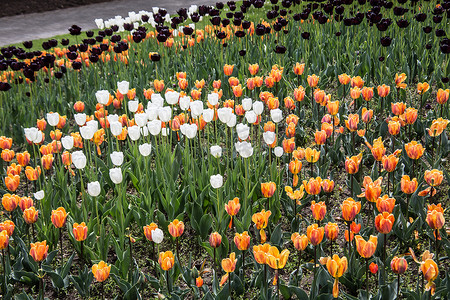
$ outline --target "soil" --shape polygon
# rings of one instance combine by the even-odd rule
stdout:
[[[95,3],[108,2],[108,0],[48,0],[44,1],[40,0],[2,0],[2,8],[0,11],[0,17],[12,16],[17,15],[23,15],[33,13],[42,12],[60,9],[85,5],[91,4]]]

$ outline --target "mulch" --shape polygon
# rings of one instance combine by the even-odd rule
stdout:
[[[2,17],[18,15],[23,15],[33,13],[49,11],[60,9],[85,5],[96,3],[107,2],[112,0],[44,0],[46,1],[38,0],[2,0],[2,3],[0,13],[0,18]]]

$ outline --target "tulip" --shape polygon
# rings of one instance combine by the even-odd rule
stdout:
[[[268,223],[268,219],[271,215],[271,211],[269,210],[267,211],[263,209],[261,212],[256,213],[252,215],[252,220],[255,224],[256,228],[261,231],[260,232],[261,243],[265,243],[267,237],[266,236],[264,229],[267,227]]]
[[[360,195],[358,195],[358,197],[362,197],[364,196],[368,201],[373,203],[377,201],[377,200],[380,196],[381,192],[381,189],[382,177],[379,177],[377,180],[373,181],[372,180],[369,176],[365,176],[363,181],[364,193]]]
[[[11,212],[16,209],[20,200],[20,197],[16,195],[12,195],[8,193],[7,193],[3,195],[2,200],[2,204],[5,210],[9,212]]]
[[[392,229],[395,219],[393,215],[386,211],[376,216],[375,221],[375,226],[378,232],[385,234],[389,233]]]
[[[313,218],[318,221],[319,221],[319,225],[321,220],[322,221],[326,214],[326,206],[324,202],[323,201],[317,203],[314,201],[311,202],[311,207]]]
[[[389,198],[389,196],[387,195],[382,196],[384,197],[379,197],[376,202],[376,206],[379,212],[382,213],[386,212],[391,213],[392,213],[393,210],[396,202],[395,198]]]
[[[67,214],[64,208],[62,207],[60,207],[55,210],[52,210],[51,219],[51,220],[53,224],[56,228],[61,228],[65,225],[67,217]]]
[[[318,161],[320,156],[320,151],[315,150],[317,149],[312,149],[308,147],[308,148],[305,149],[305,158],[310,164],[314,163]]]
[[[158,228],[157,224],[153,223],[150,224],[143,227],[144,233],[145,236],[148,241],[153,241],[152,232],[153,231]]]
[[[237,233],[235,233],[234,242],[239,251],[243,251],[247,250],[249,246],[250,242],[250,236],[249,236],[247,231],[245,231],[241,234]]]
[[[223,259],[221,264],[223,269],[226,273],[222,278],[220,283],[220,287],[221,286],[227,281],[229,277],[229,273],[234,272],[235,270],[237,261],[236,256],[234,252],[232,252],[228,258]],[[229,284],[229,289],[231,286],[229,282]],[[228,292],[231,294],[231,291]]]
[[[441,105],[445,104],[448,101],[450,93],[450,89],[442,90],[444,89],[439,89],[437,93],[436,98],[437,102]]]
[[[352,132],[356,131],[358,126],[359,120],[359,115],[357,114],[349,114],[347,120],[345,120],[346,127]]]
[[[29,253],[31,257],[36,261],[34,262],[40,262],[44,260],[47,256],[49,247],[46,243],[45,239],[43,242],[39,242],[33,243],[30,244],[30,251]]]
[[[415,262],[420,264],[420,271],[421,271],[423,275],[425,280],[427,280],[427,283],[425,287],[427,291],[429,290],[431,291],[431,295],[434,295],[435,291],[435,283],[433,282],[438,276],[439,275],[439,271],[438,267],[436,263],[433,259],[434,254],[433,254],[429,252],[431,251],[427,250],[422,254],[422,259],[420,262],[415,256],[414,252],[410,247],[410,252]]]
[[[430,228],[434,230],[434,233],[436,241],[436,253],[438,253],[438,242],[441,238],[439,233],[439,229],[440,229],[444,226],[445,222],[445,218],[443,214],[444,212],[440,204],[436,205],[429,205],[428,208],[427,216],[426,221]]]
[[[303,73],[305,68],[305,64],[303,63],[301,64],[297,62],[294,66],[293,69],[294,74],[298,75],[296,76],[301,76]]]
[[[323,130],[319,130],[321,131],[316,131],[314,137],[315,135],[315,141],[317,145],[324,145],[326,142],[327,135],[325,131]]]
[[[276,184],[273,182],[267,182],[265,183],[261,183],[261,191],[263,195],[265,198],[269,198],[273,196],[276,190]]]
[[[310,178],[309,181],[303,180],[303,185],[306,192],[311,195],[317,195],[319,194],[321,190],[321,187],[322,179],[319,177],[315,178]]]
[[[9,242],[9,237],[7,230],[1,230],[0,233],[0,251],[1,249],[3,253],[3,250],[8,248]],[[4,253],[1,254],[4,255]]]
[[[6,176],[5,179],[5,185],[9,191],[14,192],[18,187],[20,183],[20,176],[18,175],[8,174],[7,178]]]
[[[410,107],[411,108],[407,108],[404,114],[405,118],[407,124],[411,125],[415,123],[417,119],[418,115],[418,110],[414,108]]]
[[[397,286],[397,298],[399,298],[400,288],[400,275],[406,272],[408,265],[406,259],[402,257],[400,258],[396,256],[391,260],[391,261],[390,265],[392,270],[395,274],[398,274],[397,281],[398,279]]]
[[[111,181],[115,184],[119,184],[122,182],[123,178],[122,171],[120,167],[116,167],[118,168],[113,168],[109,170],[109,174]]]
[[[307,235],[308,239],[313,246],[316,246],[322,242],[324,234],[324,229],[323,227],[319,227],[318,224],[313,224],[307,227]]]
[[[221,245],[222,237],[218,232],[212,232],[209,238],[209,243],[212,248],[217,248]],[[214,261],[215,263],[215,258]]]
[[[376,274],[378,271],[378,265],[376,263],[372,262],[369,266],[369,269],[372,274]]]
[[[38,212],[35,208],[36,207],[32,207],[25,209],[23,212],[23,217],[26,223],[29,224],[33,224],[37,221],[38,217],[39,210]]]
[[[355,238],[357,250],[361,257],[365,258],[369,258],[372,257],[376,249],[377,245],[377,237],[372,235],[370,237],[368,241],[365,241],[360,235],[356,235]]]
[[[399,116],[403,114],[406,108],[406,104],[402,102],[395,102],[397,103],[392,103],[391,106],[392,113],[397,116]]]
[[[301,184],[300,188],[294,191],[291,186],[286,186],[285,189],[286,194],[291,200],[295,200],[297,205],[299,205],[301,204],[300,199],[302,199],[304,195],[304,186],[302,185]],[[297,214],[296,209],[296,205],[294,205],[294,212],[295,218]]]
[[[420,95],[422,95],[429,90],[430,86],[429,84],[425,82],[423,83],[419,82],[417,85],[417,93]]]
[[[10,220],[6,220],[1,223],[0,224],[0,232],[4,230],[6,231],[8,236],[12,236],[14,232],[15,226],[14,222]]]
[[[435,169],[431,170],[426,170],[425,173],[424,178],[428,185],[432,186],[430,187],[435,187],[440,185],[442,183],[443,179],[443,172]]]
[[[352,78],[345,73],[344,73],[340,75],[338,75],[339,82],[343,85],[346,85],[350,83],[351,79]]]
[[[162,230],[158,228],[151,230],[151,236],[154,243],[159,244],[163,241],[164,237],[164,234]]]
[[[175,262],[173,253],[171,251],[167,251],[165,252],[161,252],[159,255],[159,259],[158,261],[161,267],[164,271],[166,271],[170,270],[174,266],[174,262]]]
[[[370,145],[367,141],[365,142],[366,144],[369,148],[370,149],[373,156],[376,161],[381,161],[383,156],[385,155],[386,150],[385,148],[381,136],[373,141],[373,146]]]
[[[306,235],[300,235],[300,234],[296,232],[291,235],[291,240],[293,243],[295,248],[299,251],[304,251],[306,248],[309,242],[309,241]]]
[[[211,175],[210,178],[210,183],[212,188],[217,189],[221,187],[222,187],[223,183],[223,176],[219,174],[215,175]]]
[[[239,198],[236,197],[232,200],[228,201],[228,204],[225,204],[225,209],[227,213],[231,218],[229,225],[229,228],[233,227],[232,226],[232,220],[233,216],[237,215],[237,214],[239,211],[241,206],[239,202]]]
[[[405,149],[408,156],[410,158],[414,160],[416,160],[423,156],[425,150],[423,146],[419,143],[416,141],[412,141],[409,143],[405,144]]]
[[[333,223],[329,222],[325,225],[324,229],[325,237],[332,242],[337,239],[339,232],[339,228],[337,224],[338,223]]]
[[[225,75],[227,76],[231,76],[233,72],[234,65],[231,65],[225,64],[223,68],[224,72]]]
[[[173,236],[172,237],[176,238],[176,243],[177,255],[179,255],[179,242],[177,238],[181,236],[183,234],[184,230],[184,224],[183,222],[178,220],[178,219],[173,220],[168,226],[169,233]]]
[[[200,288],[203,286],[203,278],[202,280],[201,276],[200,276],[196,278],[196,285],[199,289]]]
[[[85,222],[80,223],[82,224],[74,223],[73,226],[73,233],[75,240],[82,242],[87,238],[88,227],[86,226]]]
[[[307,79],[308,85],[312,88],[317,86],[319,81],[319,77],[314,74],[312,75],[308,75]]]
[[[16,158],[20,166],[25,167],[29,164],[30,160],[30,155],[27,150],[22,153],[17,153]]]
[[[395,76],[395,82],[397,89],[405,89],[407,85],[405,84],[407,83],[403,83],[406,79],[407,77],[405,73],[398,74],[398,72]]]
[[[355,202],[355,200],[351,198],[346,198],[348,199],[344,200],[342,206],[341,204],[342,215],[344,220],[350,224],[355,218],[356,216],[360,211],[361,207],[361,203],[359,202]]]
[[[101,261],[97,264],[94,264],[92,267],[92,272],[95,278],[98,282],[102,282],[106,280],[109,276],[111,268],[111,265],[109,265],[103,261]]]
[[[356,156],[353,156],[350,158],[347,157],[345,163],[345,169],[347,173],[352,175],[358,173],[360,164],[362,159],[362,152]]]
[[[348,262],[346,257],[345,256],[341,258],[336,254],[334,254],[332,258],[330,257],[324,257],[320,259],[321,264],[326,265],[327,269],[331,276],[335,278],[335,280],[333,286],[333,296],[334,298],[338,298],[339,293],[338,284],[339,277],[343,276],[343,275],[347,270],[348,266]]]

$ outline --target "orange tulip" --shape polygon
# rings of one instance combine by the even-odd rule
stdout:
[[[0,136],[0,149],[10,149],[12,146],[12,138],[8,138],[4,136]]]
[[[292,187],[288,186],[285,187],[285,191],[287,196],[292,200],[296,200],[297,205],[299,205],[301,204],[300,199],[302,199],[304,195],[304,186],[302,185],[301,184],[300,188],[294,191]]]
[[[366,101],[370,101],[373,97],[374,93],[373,91],[373,87],[363,87],[361,91],[363,99]]]
[[[2,150],[1,154],[1,158],[6,162],[8,162],[12,161],[15,155],[15,152],[13,150],[7,149],[3,149],[5,150]]]
[[[73,226],[73,232],[74,238],[78,241],[84,241],[87,237],[88,228],[85,223],[85,222],[80,223],[82,224],[74,223]]]
[[[301,235],[297,232],[294,232],[291,236],[291,240],[293,243],[295,248],[299,251],[304,251],[306,248],[309,242],[309,241],[306,235]]]
[[[388,96],[388,95],[390,91],[390,86],[388,86],[384,84],[382,85],[377,87],[377,91],[379,96],[383,98]]]
[[[350,90],[350,94],[351,98],[355,100],[359,98],[361,94],[361,91],[359,87],[352,87]]]
[[[388,123],[388,129],[389,133],[393,136],[398,135],[400,132],[401,126],[400,122],[391,120]]]
[[[228,258],[223,259],[221,264],[223,269],[226,273],[222,278],[220,284],[221,286],[228,280],[229,274],[230,273],[235,271],[237,261],[236,256],[234,252],[232,252]]]
[[[370,202],[376,202],[379,197],[380,197],[382,189],[381,190],[382,177],[379,177],[377,180],[373,181],[372,180],[369,176],[365,176],[363,181],[364,193],[363,193],[357,196],[360,197],[364,197]]]
[[[315,150],[317,149],[312,149],[308,147],[304,151],[305,155],[305,159],[310,163],[314,163],[318,161],[320,156],[320,151]]]
[[[367,124],[368,123],[370,122],[373,116],[373,111],[372,109],[368,110],[364,107],[363,106],[362,113],[362,121]]]
[[[402,102],[398,102],[394,103],[395,102],[391,103],[391,109],[393,114],[397,116],[399,116],[403,114],[406,108],[406,104]]]
[[[295,138],[293,137],[288,139],[283,139],[282,143],[283,149],[285,153],[292,153],[292,152],[295,148]]]
[[[428,208],[427,216],[426,220],[431,229],[435,230],[439,230],[440,229],[444,226],[445,222],[445,216],[444,218],[442,207],[439,211],[439,209],[430,209],[430,205]]]
[[[321,264],[326,265],[327,269],[331,276],[335,278],[335,280],[333,286],[333,296],[334,298],[338,298],[339,294],[338,283],[339,277],[342,277],[345,272],[347,271],[348,267],[348,262],[346,257],[344,255],[341,259],[337,254],[334,254],[332,258],[330,257],[322,257],[320,260]]]
[[[0,232],[4,230],[7,232],[8,236],[12,236],[14,232],[15,226],[14,222],[10,220],[6,220],[1,223],[0,224]]]
[[[26,177],[27,175],[28,180],[33,181],[37,180],[39,177],[41,173],[41,169],[38,165],[35,169],[29,166],[27,166],[25,171]]]
[[[360,164],[362,159],[362,152],[356,156],[353,156],[350,158],[347,157],[345,163],[345,169],[348,174],[354,174],[358,173]]]
[[[227,76],[231,76],[231,75],[233,72],[234,65],[231,65],[225,64],[223,68],[224,72],[225,75]]]
[[[405,149],[407,154],[409,158],[416,160],[420,158],[424,154],[425,150],[425,149],[421,144],[416,141],[412,141],[409,143],[405,144]]]
[[[29,197],[21,197],[19,201],[19,207],[21,208],[22,212],[26,209],[30,208],[30,207],[34,206],[33,200]]]
[[[411,108],[407,108],[404,114],[405,118],[407,124],[411,125],[415,123],[417,119],[418,115],[418,110],[414,108],[410,107]]]
[[[43,242],[39,242],[33,243],[30,244],[31,248],[29,253],[36,262],[40,262],[44,260],[47,256],[49,247],[46,243],[45,239]]]
[[[388,212],[384,212],[376,216],[375,221],[375,226],[378,232],[385,234],[389,233],[392,229],[395,219],[393,215]]]
[[[249,236],[247,231],[245,231],[241,234],[237,233],[235,233],[234,242],[239,251],[243,251],[248,249],[250,242],[250,236]]]
[[[319,130],[321,131],[316,131],[314,137],[315,135],[315,141],[317,145],[324,145],[326,142],[327,137],[327,133],[323,130]]]
[[[435,289],[435,284],[433,281],[438,277],[439,271],[438,267],[436,263],[433,259],[434,254],[430,253],[427,249],[422,255],[422,259],[420,262],[415,256],[414,252],[410,247],[410,252],[415,262],[420,264],[420,270],[423,274],[425,280],[427,280],[427,283],[425,287],[427,291],[431,289],[431,295],[434,295]]]
[[[46,170],[48,170],[52,168],[52,163],[53,165],[54,158],[52,154],[43,155],[41,159],[43,167]]]
[[[386,151],[381,137],[380,137],[373,141],[373,146],[370,145],[367,141],[365,142],[366,144],[369,148],[370,149],[373,156],[376,161],[381,161]]]
[[[26,223],[28,224],[32,224],[36,222],[38,218],[38,212],[40,212],[36,210],[35,207],[31,207],[26,209],[23,211],[23,217]]]
[[[362,88],[364,85],[364,80],[359,76],[355,76],[357,77],[352,77],[351,80],[351,85],[352,89],[354,87]]]
[[[397,89],[405,89],[407,85],[405,84],[407,83],[403,83],[406,79],[407,77],[405,73],[401,73],[399,76],[398,72],[395,76],[395,82]]]
[[[345,124],[348,129],[352,132],[356,131],[358,128],[359,119],[359,115],[357,114],[349,114],[347,120],[345,120]]]
[[[16,158],[20,166],[25,167],[29,164],[30,160],[30,153],[29,155],[28,151],[26,151],[22,153],[17,153]]]
[[[430,137],[436,137],[440,135],[445,130],[447,126],[450,121],[442,118],[438,118],[438,119],[432,121],[430,128],[426,128],[427,131]]]
[[[9,236],[7,231],[5,230],[1,230],[0,233],[0,250],[3,250],[8,248],[9,242]]]
[[[158,225],[154,223],[151,223],[151,224],[144,226],[143,225],[144,234],[148,241],[152,241],[152,231],[158,228]]]
[[[314,74],[312,75],[308,75],[307,80],[309,86],[312,87],[312,88],[317,86],[319,81],[319,77]]]
[[[397,165],[399,160],[398,156],[401,152],[401,150],[396,150],[394,153],[388,156],[383,156],[382,161],[383,168],[388,172],[393,172],[395,169]],[[396,151],[398,153],[395,153]]]
[[[346,85],[350,83],[351,77],[349,76],[345,73],[344,74],[338,75],[339,82],[343,85]]]
[[[323,227],[319,227],[318,224],[312,224],[307,227],[307,235],[308,239],[313,246],[316,246],[322,242],[324,234],[324,229]]]
[[[327,109],[330,115],[334,116],[338,114],[339,108],[339,101],[328,101],[327,105]]]
[[[225,204],[225,209],[228,214],[231,218],[229,225],[229,228],[233,227],[232,226],[232,217],[236,215],[239,212],[240,208],[239,198],[236,197],[232,200],[228,201],[228,204]]]
[[[196,285],[199,289],[200,288],[203,286],[203,280],[201,276],[200,276],[196,278]]]
[[[396,202],[395,198],[391,198],[387,195],[382,196],[384,197],[379,197],[376,202],[376,206],[379,212],[381,213],[385,212],[392,213],[393,210]]]
[[[351,198],[346,198],[348,199],[344,200],[342,206],[341,204],[342,215],[344,220],[348,222],[350,222],[354,220],[356,216],[360,211],[361,207],[361,203],[360,202],[356,202],[355,200]]]
[[[302,75],[304,71],[305,67],[305,64],[303,63],[301,64],[297,62],[294,66],[293,68],[294,74],[296,74],[298,76]]]
[[[417,85],[417,93],[420,95],[422,95],[429,90],[430,86],[429,84],[425,82],[421,83],[419,82]]]
[[[168,229],[170,234],[174,237],[179,237],[183,234],[184,230],[184,224],[183,222],[178,220],[179,219],[176,219],[168,225]]]
[[[392,259],[392,260],[390,265],[392,270],[395,274],[402,274],[406,272],[408,265],[406,259],[402,257],[400,258],[396,256]]]
[[[365,241],[360,235],[356,235],[355,238],[357,251],[360,255],[361,257],[365,258],[369,258],[373,256],[377,247],[377,237],[372,235],[370,237],[368,241]]]
[[[286,264],[288,257],[290,253],[289,250],[285,249],[280,253],[277,247],[271,245],[267,254],[267,263],[272,269],[276,270],[284,268]]]
[[[5,210],[9,212],[11,212],[16,209],[20,200],[20,197],[14,194],[12,195],[8,193],[7,193],[3,195],[2,200],[2,204]]]
[[[324,230],[324,232],[327,239],[331,241],[333,241],[337,239],[339,232],[339,228],[337,224],[338,223],[333,223],[329,222],[325,225]]]
[[[439,89],[436,96],[437,102],[442,105],[443,104],[444,104],[448,101],[450,93],[450,89],[442,90],[444,89]]]
[[[167,271],[171,269],[174,265],[174,256],[172,252],[170,251],[165,251],[167,252],[162,252],[159,254],[159,258],[158,261],[161,267],[164,271]]]
[[[321,184],[322,190],[326,193],[332,193],[332,192],[334,188],[335,184],[333,180],[325,179],[323,179]]]
[[[92,267],[92,272],[94,276],[98,282],[102,282],[106,280],[109,276],[111,268],[112,267],[103,261],[101,261],[97,264],[94,264]]]
[[[40,131],[44,131],[46,127],[47,123],[45,119],[38,119],[37,122],[37,127]]]
[[[269,198],[273,196],[276,190],[276,184],[273,182],[267,182],[265,183],[261,183],[261,191],[263,195],[265,198]]]
[[[403,175],[401,181],[401,189],[403,193],[407,194],[411,194],[415,192],[418,186],[418,183],[416,178],[413,178],[411,181],[410,178],[408,175]]]
[[[256,62],[256,64],[250,64],[248,69],[250,73],[252,76],[256,75],[259,71],[259,66]]]
[[[165,83],[164,85],[164,80],[160,80],[156,79],[153,82],[153,83],[155,90],[155,91],[160,92],[164,89]]]
[[[323,201],[317,203],[314,201],[311,202],[311,207],[313,218],[318,221],[322,221],[326,214],[326,206],[324,202]]]
[[[315,178],[310,178],[309,181],[303,180],[303,185],[306,192],[311,195],[317,195],[319,194],[321,190],[321,187],[322,179],[319,177]]]
[[[284,100],[284,107],[285,105],[286,109],[291,110],[295,109],[296,106],[294,100],[290,97],[285,97]]]
[[[74,103],[74,107],[73,105],[75,111],[79,113],[83,112],[85,108],[85,104],[81,101],[78,101]]]
[[[182,78],[181,77],[178,81],[178,85],[181,90],[185,90],[186,89],[188,85],[188,81],[186,79]]]
[[[216,248],[220,246],[222,240],[222,236],[217,232],[212,232],[209,238],[209,243],[211,247]]]
[[[369,269],[372,274],[376,274],[378,271],[378,265],[376,263],[372,262],[369,266]]]
[[[253,254],[255,259],[258,264],[266,264],[267,262],[267,255],[270,249],[270,244],[266,243],[265,244],[257,245],[253,246]]]
[[[255,224],[257,229],[261,231],[260,232],[261,243],[265,243],[266,239],[266,235],[264,229],[265,228],[267,227],[268,223],[268,218],[270,217],[271,213],[271,211],[265,211],[264,208],[261,212],[253,214],[252,219],[252,220]]]
[[[304,100],[305,94],[306,93],[303,87],[302,86],[298,86],[300,87],[294,89],[294,98],[295,100],[300,102]]]
[[[442,183],[443,179],[443,172],[436,169],[432,169],[434,170],[429,170],[425,171],[425,173],[424,178],[428,185],[429,185],[433,187],[438,186]]]

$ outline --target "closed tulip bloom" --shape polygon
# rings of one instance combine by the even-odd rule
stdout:
[[[21,197],[19,201],[19,207],[21,208],[22,212],[26,209],[31,207],[35,205],[34,204],[32,198],[28,197]]]
[[[373,141],[373,146],[370,145],[367,141],[365,142],[371,151],[373,156],[376,161],[381,161],[386,151],[381,136]]]
[[[92,272],[94,276],[98,282],[102,282],[106,280],[109,276],[111,268],[112,267],[103,261],[101,261],[97,264],[94,264],[92,267]]]
[[[270,244],[266,243],[265,244],[257,245],[253,246],[253,254],[255,259],[258,264],[266,264],[267,262],[267,255],[270,249]]]
[[[284,105],[286,109],[291,110],[295,109],[296,106],[294,100],[290,97],[285,97],[284,100]]]
[[[309,86],[312,87],[312,88],[317,86],[319,81],[319,77],[314,74],[312,75],[308,75],[307,80]]]
[[[302,167],[302,162],[299,160],[295,158],[289,162],[289,166],[288,167],[290,172],[295,175],[299,173],[301,171]]]
[[[174,256],[172,252],[170,251],[165,251],[167,252],[162,252],[159,254],[159,258],[158,261],[161,267],[164,271],[167,271],[171,269],[174,265]]]
[[[40,212],[36,210],[35,207],[31,207],[29,208],[24,210],[23,215],[23,217],[26,223],[28,224],[32,224],[36,222],[38,218],[38,212]]]
[[[332,258],[330,257],[322,257],[320,260],[321,264],[322,264],[326,265],[327,269],[331,276],[335,278],[335,280],[333,286],[333,297],[337,299],[339,295],[338,282],[339,277],[342,277],[345,272],[347,271],[348,267],[348,262],[346,257],[344,255],[341,259],[337,254],[334,254]]]
[[[433,187],[438,186],[442,183],[443,179],[443,172],[436,169],[432,169],[434,170],[429,170],[425,171],[425,173],[424,178],[428,185],[429,185]]]
[[[338,75],[339,82],[343,85],[346,85],[350,83],[351,79],[351,77],[345,73],[344,73],[340,75]]]
[[[361,91],[363,99],[366,101],[370,101],[373,97],[374,93],[373,91],[373,87],[363,87]]]
[[[347,157],[345,163],[345,169],[348,174],[354,174],[358,173],[360,164],[362,159],[362,152],[356,156],[353,156],[350,158]]]
[[[311,202],[311,207],[313,218],[318,221],[322,221],[326,214],[326,206],[324,202],[322,201],[317,203],[314,201]]]
[[[209,238],[209,242],[210,246],[214,248],[218,248],[221,245],[222,237],[218,232],[212,232]]]
[[[356,87],[361,88],[363,87],[365,82],[360,76],[355,76],[357,77],[352,77],[351,80],[351,87]]]
[[[30,153],[29,155],[28,151],[26,151],[22,153],[17,153],[16,158],[20,166],[25,167],[29,164],[30,160]]]
[[[409,143],[405,144],[405,149],[407,154],[409,158],[416,160],[420,158],[424,154],[425,150],[425,149],[420,142],[419,144],[417,141],[412,141]]]
[[[414,108],[410,107],[408,108],[407,108],[404,114],[406,123],[410,125],[414,124],[416,122],[418,115],[418,110]]]
[[[399,159],[398,157],[399,153],[398,153],[395,153],[388,156],[383,156],[382,161],[383,168],[388,172],[393,172],[395,169],[398,163]],[[401,152],[401,150],[397,150],[396,152],[398,151]]]
[[[174,237],[179,237],[183,234],[184,230],[184,224],[183,222],[178,220],[179,219],[176,219],[168,225],[168,229],[170,234]]]
[[[269,198],[273,196],[276,190],[276,184],[273,182],[267,182],[265,183],[261,183],[261,191],[263,195],[265,198]]]
[[[305,96],[306,92],[302,86],[298,86],[300,87],[294,89],[294,98],[295,100],[300,102],[303,101]]]
[[[400,122],[391,120],[391,121],[388,122],[388,129],[389,133],[393,136],[398,135],[400,132],[401,126]]]
[[[334,223],[328,222],[324,227],[324,231],[325,235],[328,240],[333,241],[337,239],[339,232],[339,228],[337,224],[338,223]]]
[[[223,68],[224,72],[225,75],[227,76],[231,76],[231,75],[233,72],[234,65],[231,65],[225,64]]]
[[[395,274],[402,274],[406,272],[408,265],[406,259],[402,257],[398,258],[400,257],[395,256],[392,260],[390,265],[392,270]]]
[[[266,239],[266,235],[264,229],[265,228],[267,227],[268,223],[268,219],[271,215],[271,211],[265,211],[264,208],[261,212],[253,214],[252,216],[252,220],[256,227],[260,232],[261,243],[265,243]]]
[[[327,104],[327,109],[330,115],[334,116],[338,114],[339,110],[339,101],[328,101]]]
[[[315,135],[315,141],[317,145],[324,145],[326,142],[327,137],[327,133],[323,130],[319,130],[321,131],[316,131],[314,137]]]
[[[0,136],[0,149],[10,149],[12,146],[12,138],[8,138],[4,136]]]
[[[235,271],[237,261],[236,256],[234,252],[232,252],[229,257],[222,260],[221,264],[223,269],[226,273],[222,278],[220,284],[221,286],[228,280],[229,274],[230,273]]]
[[[305,67],[305,64],[303,63],[301,64],[297,62],[294,66],[293,68],[294,74],[296,74],[298,76],[302,75],[304,71]]]
[[[359,119],[359,115],[357,114],[349,114],[347,120],[345,120],[345,124],[347,128],[348,129],[352,132],[357,130],[358,128]]]
[[[383,98],[388,96],[388,95],[390,91],[390,86],[388,86],[384,84],[382,85],[377,87],[377,91],[379,96]]]
[[[436,96],[437,102],[442,105],[443,104],[444,104],[448,101],[450,92],[450,89],[442,90],[444,89],[439,89]]]
[[[15,155],[15,152],[13,150],[5,149],[3,150],[2,150],[1,154],[1,158],[6,162],[11,162]]]
[[[0,232],[4,230],[7,232],[8,236],[12,236],[14,232],[15,226],[14,222],[10,220],[6,220],[1,223],[0,224]]]
[[[436,210],[428,210],[426,221],[430,228],[434,230],[438,230],[442,228],[444,226],[445,222],[445,218],[442,211]]]
[[[405,111],[406,107],[406,104],[402,102],[397,102],[395,103],[391,103],[391,105],[392,113],[397,116],[398,116],[402,115]]]
[[[49,247],[46,243],[45,239],[43,242],[39,242],[33,243],[30,244],[30,251],[29,253],[35,261],[36,262],[40,262],[44,260],[47,256]]]
[[[20,183],[20,176],[18,175],[8,174],[7,178],[6,176],[5,179],[5,185],[9,191],[14,192],[18,187]]]
[[[367,124],[368,123],[370,122],[373,116],[373,110],[368,110],[364,107],[363,106],[362,113],[362,121]]]
[[[407,77],[405,73],[398,74],[398,72],[395,76],[395,83],[397,88],[405,89],[407,85],[403,82],[405,81]]]
[[[203,286],[203,282],[204,282],[201,276],[200,276],[196,278],[196,285],[199,289],[200,288]]]
[[[9,236],[7,231],[5,230],[1,230],[0,233],[0,250],[3,250],[8,248],[9,242]]]
[[[316,103],[320,104],[324,103],[325,100],[326,102],[326,94],[324,90],[316,89],[314,92],[314,99]]]
[[[378,265],[376,263],[372,262],[369,266],[369,269],[372,274],[376,274],[378,271]]]
[[[234,242],[239,251],[243,251],[248,249],[250,242],[250,236],[249,236],[247,231],[245,231],[241,234],[237,233],[235,233]]]
[[[334,189],[335,185],[334,181],[329,179],[323,179],[321,183],[322,190],[326,193],[332,193],[333,189]]]
[[[164,86],[164,80],[159,80],[155,79],[153,83],[154,85],[155,91],[157,92],[161,92],[164,88],[165,84]]]
[[[157,224],[153,223],[150,224],[143,227],[145,237],[146,237],[148,241],[153,241],[152,236],[152,231],[158,228]]]
[[[356,235],[355,238],[357,251],[360,255],[361,257],[365,258],[369,258],[373,256],[377,247],[377,237],[372,235],[370,237],[368,241],[365,241],[360,235]]]
[[[392,229],[395,219],[393,215],[388,212],[384,212],[376,216],[375,221],[375,226],[378,232],[385,234],[389,233]]]
[[[297,232],[296,232],[291,235],[291,240],[293,243],[295,248],[299,251],[304,251],[306,248],[309,242],[309,241],[306,235],[301,235]]]
[[[60,207],[55,210],[52,210],[51,220],[53,224],[56,228],[61,228],[65,225],[67,217],[67,214],[64,208],[62,207]]]
[[[232,217],[236,215],[239,211],[241,206],[239,202],[239,198],[236,197],[232,200],[228,201],[228,204],[225,204],[225,209],[228,214],[231,218],[229,226],[230,229],[232,225]]]
[[[87,237],[88,228],[85,223],[85,222],[80,223],[82,224],[74,223],[73,226],[73,233],[75,240],[80,241],[84,241]]]
[[[342,206],[341,204],[342,215],[344,220],[348,222],[350,222],[354,220],[356,216],[360,212],[361,208],[361,204],[360,202],[356,202],[355,200],[351,198],[346,198],[348,199],[344,200]]]
[[[408,175],[403,175],[401,179],[401,189],[403,193],[407,194],[411,194],[415,192],[418,186],[418,183],[416,178],[413,178],[411,181],[410,178]]]
[[[422,82],[424,83],[419,82],[417,85],[417,93],[420,95],[422,95],[429,90],[430,86],[427,82]]]
[[[365,176],[363,181],[364,193],[360,195],[357,196],[360,197],[364,197],[370,202],[376,202],[379,197],[380,197],[382,189],[381,190],[382,177],[379,177],[377,180],[373,181],[372,180],[369,176]]]
[[[355,100],[359,98],[361,94],[361,91],[359,87],[352,87],[350,90],[350,94],[351,98]]]
[[[304,150],[305,156],[304,156],[308,163],[314,163],[318,161],[320,156],[320,151],[315,150],[317,149],[312,149],[308,147]]]
[[[250,64],[248,69],[250,73],[252,76],[256,75],[259,71],[259,66],[256,62],[255,64]]]
[[[309,181],[303,180],[303,185],[306,192],[311,195],[317,195],[319,194],[321,190],[321,187],[322,179],[319,177],[315,178],[310,178]]]
[[[15,210],[19,203],[20,199],[20,197],[16,195],[12,195],[8,193],[7,193],[3,195],[2,200],[2,205],[6,211],[11,212],[14,210]]]
[[[376,206],[379,212],[381,213],[385,212],[392,213],[393,210],[395,206],[395,202],[396,202],[395,198],[391,198],[387,195],[382,196],[384,197],[379,197],[376,202]]]
[[[272,269],[276,270],[284,268],[286,264],[289,254],[289,250],[285,249],[280,253],[277,247],[273,246],[271,246],[267,254],[267,263]]]
[[[52,168],[52,163],[53,165],[54,158],[52,154],[43,155],[41,159],[43,167],[46,170],[48,170]]]
[[[323,227],[319,227],[318,224],[312,224],[307,227],[307,235],[308,239],[313,246],[316,246],[322,242],[324,235],[324,229]]]

